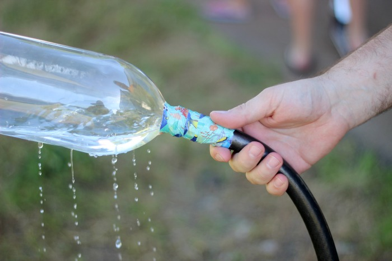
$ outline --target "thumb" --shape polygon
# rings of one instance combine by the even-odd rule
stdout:
[[[270,93],[265,89],[260,93],[256,96],[244,103],[227,111],[212,111],[210,114],[211,119],[216,123],[223,126],[227,128],[236,129],[260,120],[271,115],[273,111],[271,110],[270,103],[271,105]]]

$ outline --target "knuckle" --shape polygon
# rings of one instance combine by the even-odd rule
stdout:
[[[256,181],[257,179],[258,184],[262,184],[263,185],[268,183],[272,180],[276,173],[276,171],[274,170],[269,170],[268,167],[267,169],[263,163],[260,163],[255,169],[251,171],[252,175],[253,176]]]
[[[245,173],[251,171],[257,164],[258,163],[252,160],[251,160],[243,154],[239,153],[240,154],[236,154],[229,163],[230,163],[230,165],[234,171],[239,172]]]

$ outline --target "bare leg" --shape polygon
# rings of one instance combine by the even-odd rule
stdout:
[[[299,69],[307,67],[311,63],[312,47],[312,28],[313,18],[314,4],[314,0],[289,0],[288,2],[290,6],[291,16],[291,28],[292,30],[291,45],[286,58],[291,65],[291,66]]]
[[[365,42],[367,38],[366,25],[366,7],[367,1],[365,0],[351,0],[350,2],[352,13],[352,18],[348,26],[348,38],[350,46],[350,49],[353,50],[357,48]]]

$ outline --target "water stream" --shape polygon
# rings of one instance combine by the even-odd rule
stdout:
[[[43,192],[43,188],[42,169],[42,162],[41,164],[42,153],[43,143],[38,143],[38,175],[40,176],[41,184],[38,189],[39,189],[40,202],[40,206],[39,210],[41,217],[41,227],[42,231],[41,235],[42,243],[42,249],[39,249],[39,252],[41,252],[45,253],[46,251],[45,231],[44,216],[44,204],[45,200]]]
[[[73,204],[72,208],[71,215],[74,219],[74,224],[76,228],[75,232],[78,232],[78,226],[79,224],[77,210],[77,200],[75,182],[75,175],[73,159],[73,151],[71,148],[70,153],[70,161],[68,165],[71,169],[71,184],[69,184],[69,189],[72,190],[72,194]],[[73,235],[74,240],[78,246],[81,245],[81,242],[79,234],[75,233],[74,237]],[[80,252],[79,251],[75,260],[79,260],[82,256]]]
[[[140,233],[149,235],[155,233],[153,222],[150,214],[149,216],[142,206],[137,207],[140,212],[132,214],[134,220],[129,227],[129,235],[122,239],[120,232],[120,227],[128,224],[129,219],[127,217],[122,223],[122,215],[120,211],[120,206],[119,191],[120,185],[118,175],[117,161],[118,161],[117,155],[113,155],[110,161],[112,169],[111,173],[112,181],[114,214],[112,224],[115,237],[114,241],[114,245],[117,255],[117,260],[123,260],[124,249],[128,248],[129,243],[124,243],[124,240],[130,241],[131,245],[135,245],[140,248],[140,252],[149,250],[153,255],[150,259],[155,261],[157,249],[153,244],[144,237],[140,238],[138,237]],[[73,226],[72,234],[73,240],[76,245],[74,250],[75,254],[74,261],[85,259],[84,256],[88,256],[88,252],[82,256],[82,240],[80,235],[78,209],[78,203],[74,159],[74,151],[71,149],[69,153],[69,158],[68,167],[71,175],[68,187],[71,192],[72,199],[70,212]],[[133,183],[133,193],[129,192],[126,197],[132,199],[136,205],[143,205],[144,198],[153,197],[155,196],[152,183],[145,183],[141,180],[137,171],[148,174],[152,171],[152,161],[146,158],[146,166],[141,169],[145,172],[136,169],[137,164],[135,151],[131,154],[132,163],[130,169],[132,175],[130,176],[131,180],[129,182]],[[41,181],[38,188],[40,197],[39,201],[40,225],[40,234],[39,251],[42,257],[44,253],[47,253],[47,248],[52,244],[46,239],[44,218],[46,198],[44,196],[42,156],[42,149],[44,145],[38,142],[38,174]],[[148,156],[151,152],[150,149],[147,150]],[[90,243],[85,243],[87,248]],[[44,257],[48,256],[48,253]]]
[[[113,179],[113,183],[114,201],[114,205],[116,213],[116,221],[113,225],[113,229],[116,234],[115,246],[118,250],[118,258],[121,262],[122,258],[122,255],[120,250],[122,246],[122,243],[120,233],[120,228],[119,223],[120,225],[121,216],[118,201],[118,187],[119,187],[117,179],[117,174],[118,168],[117,170],[116,164],[118,160],[117,155],[113,155],[111,161],[111,163],[113,167],[112,175]]]

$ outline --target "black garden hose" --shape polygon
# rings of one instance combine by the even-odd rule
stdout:
[[[289,195],[302,217],[312,241],[317,257],[319,261],[332,260],[336,261],[339,260],[334,241],[325,218],[317,202],[309,189],[301,177],[297,173],[285,160],[283,165],[279,172],[286,176],[289,182],[289,186],[286,193]],[[263,144],[265,148],[265,152],[263,158],[273,151],[271,148],[254,138],[246,134],[236,130],[234,134],[232,143],[230,147],[234,152],[238,152],[248,144],[253,141],[257,141]]]

